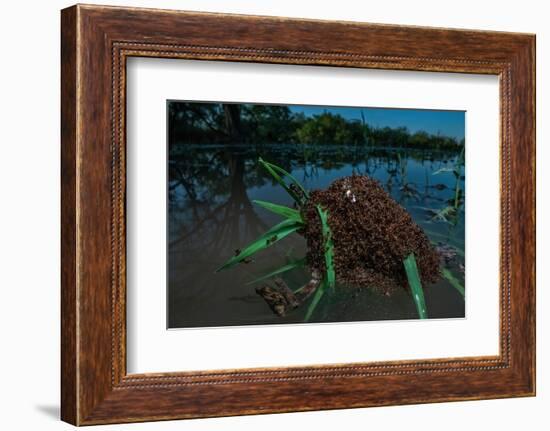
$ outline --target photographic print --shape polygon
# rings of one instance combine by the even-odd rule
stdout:
[[[168,215],[167,328],[215,327],[250,325],[345,322],[465,317],[465,112],[420,109],[171,101],[167,101],[168,170],[167,187]]]

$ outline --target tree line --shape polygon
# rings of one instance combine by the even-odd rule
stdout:
[[[388,127],[378,128],[368,124],[363,115],[360,120],[345,118],[339,114],[327,111],[317,115],[307,116],[303,113],[292,112],[288,106],[258,105],[254,104],[198,103],[191,102],[168,102],[168,131],[170,145],[193,144],[228,144],[232,143],[273,144],[359,145],[367,145],[375,147],[422,148],[432,149],[455,150],[464,146],[464,139],[459,140],[453,137],[419,131],[413,133],[405,127],[392,128]]]

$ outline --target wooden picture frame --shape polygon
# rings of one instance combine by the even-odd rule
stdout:
[[[61,417],[65,422],[81,425],[360,407],[525,396],[535,395],[535,35],[522,34],[232,15],[79,5],[62,10],[61,42],[62,58],[62,153],[62,234]],[[500,221],[500,355],[492,357],[468,357],[319,366],[146,374],[126,374],[125,268],[125,64],[130,56],[351,67],[399,70],[454,72],[499,75],[500,81],[501,216]]]

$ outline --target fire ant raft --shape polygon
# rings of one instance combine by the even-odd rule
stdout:
[[[334,180],[327,189],[307,191],[289,172],[260,158],[259,163],[294,200],[294,208],[259,200],[254,203],[282,217],[283,221],[274,226],[252,243],[240,250],[216,271],[226,270],[241,263],[250,263],[253,255],[294,233],[300,235],[305,239],[307,247],[305,256],[255,280],[250,283],[263,283],[255,289],[277,316],[284,316],[302,306],[311,298],[304,320],[308,321],[322,297],[328,289],[363,288],[372,289],[389,296],[398,288],[409,289],[419,317],[423,319],[428,317],[424,296],[423,287],[436,282],[440,277],[449,275],[440,266],[441,259],[448,258],[448,250],[433,245],[424,231],[414,221],[410,214],[386,192],[379,182],[366,175],[354,175]],[[310,275],[309,281],[293,291],[279,276],[297,267],[306,267]],[[265,283],[271,278],[272,284]]]

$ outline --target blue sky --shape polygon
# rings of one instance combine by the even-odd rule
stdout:
[[[452,111],[417,109],[362,108],[349,107],[313,106],[297,105],[288,105],[292,112],[301,112],[308,116],[321,114],[326,111],[334,114],[338,114],[349,120],[354,119],[360,120],[362,110],[368,124],[375,127],[407,127],[412,133],[422,130],[432,134],[440,134],[460,139],[464,138],[465,128],[465,111]]]

